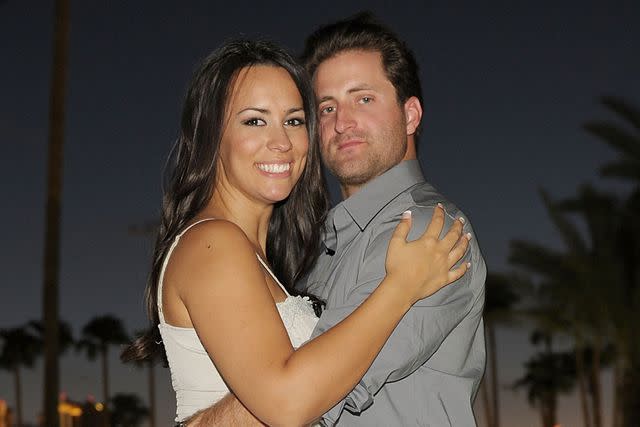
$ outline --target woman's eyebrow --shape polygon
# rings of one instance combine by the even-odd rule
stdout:
[[[267,109],[256,107],[248,107],[239,111],[237,114],[238,115],[244,112],[249,111],[253,111],[258,112],[264,114],[270,114],[270,111]]]

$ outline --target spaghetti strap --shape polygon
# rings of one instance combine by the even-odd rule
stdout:
[[[159,319],[161,324],[166,323],[164,317],[162,307],[162,294],[164,274],[170,257],[173,251],[177,245],[181,237],[189,230],[195,226],[203,222],[207,221],[216,220],[216,218],[204,218],[193,223],[188,226],[184,229],[175,237],[173,242],[166,255],[165,256],[158,281],[157,300],[157,304]]]
[[[164,259],[160,274],[158,281],[157,300],[157,304],[160,323],[166,323],[164,317],[162,307],[162,294],[164,275],[170,256],[177,245],[180,239],[188,230],[201,223],[207,221],[216,220],[216,218],[204,218],[193,223],[188,226],[178,234],[175,238]],[[288,297],[291,296],[285,287],[278,279],[260,255],[256,251],[256,257],[265,269]]]
[[[256,252],[257,259],[258,259],[261,264],[283,291],[287,297],[291,296],[287,290],[278,279],[266,263],[258,253]]]

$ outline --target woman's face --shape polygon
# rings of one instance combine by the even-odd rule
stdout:
[[[287,197],[304,170],[308,148],[308,135],[305,123],[305,115],[301,96],[292,78],[286,70],[277,66],[260,65],[241,69],[231,92],[226,111],[225,126],[220,145],[217,183],[221,192],[244,197],[254,202],[273,204]]]

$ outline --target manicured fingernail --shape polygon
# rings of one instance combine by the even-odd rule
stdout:
[[[437,203],[437,206],[443,209],[444,209],[443,205],[441,203]]]
[[[463,217],[459,217],[459,221],[463,224],[465,224],[465,219]]]
[[[468,233],[465,235],[468,241],[469,239],[469,242],[472,238],[472,237],[471,233]]]
[[[466,268],[470,268],[471,266],[471,262],[467,262],[466,266],[468,267]]]
[[[403,219],[407,219],[411,218],[412,212],[409,210],[402,212],[402,217]]]

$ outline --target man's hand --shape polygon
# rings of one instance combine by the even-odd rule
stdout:
[[[191,427],[224,426],[238,427],[243,426],[264,426],[264,424],[254,417],[234,395],[230,393],[212,406],[196,413],[184,422],[184,426]]]

